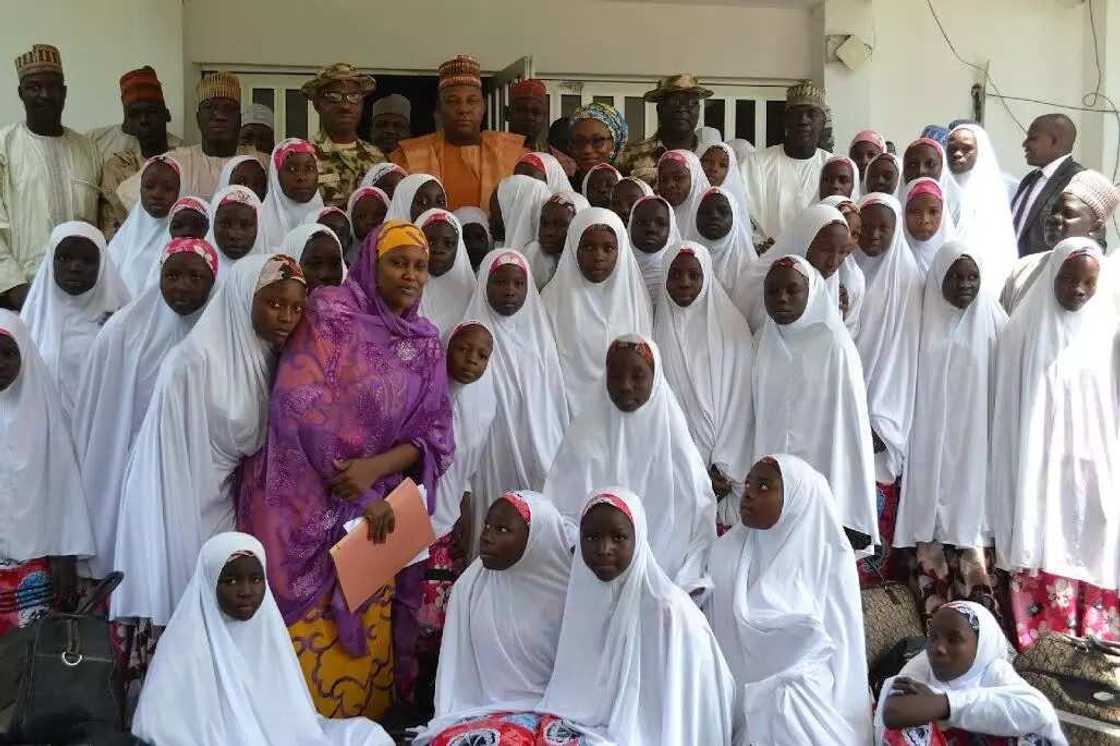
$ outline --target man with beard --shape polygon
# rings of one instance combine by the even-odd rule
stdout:
[[[701,87],[694,76],[687,74],[680,74],[660,80],[655,89],[644,94],[644,100],[656,104],[658,129],[653,137],[627,145],[619,157],[619,169],[624,175],[641,179],[655,187],[657,178],[657,164],[661,156],[669,150],[678,149],[690,150],[700,156],[709,145],[719,141],[719,131],[709,127],[698,128],[702,100],[713,96],[712,90]]]

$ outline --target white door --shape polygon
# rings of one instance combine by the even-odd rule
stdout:
[[[270,107],[274,113],[274,128],[276,142],[292,136],[306,139],[317,134],[319,127],[319,119],[312,102],[303,95],[301,88],[315,73],[293,74],[239,72],[243,110],[253,103],[260,103]]]
[[[509,89],[514,83],[534,77],[533,58],[525,55],[503,69],[489,76],[490,90],[486,98],[487,121],[490,129],[506,131],[509,127],[505,121],[505,109],[509,102]]]

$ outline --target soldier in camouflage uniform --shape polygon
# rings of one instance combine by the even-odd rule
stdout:
[[[345,209],[350,196],[371,166],[386,161],[384,154],[373,145],[359,138],[357,132],[364,98],[375,90],[375,80],[348,63],[336,63],[321,70],[318,75],[303,86],[302,91],[312,102],[320,118],[320,131],[310,140],[316,150],[319,167],[319,189],[325,204]]]
[[[671,149],[684,149],[694,151],[699,156],[708,145],[718,141],[718,132],[705,127],[697,131],[700,115],[701,101],[713,95],[713,91],[702,87],[692,75],[678,74],[661,80],[655,89],[646,93],[643,100],[657,104],[658,131],[649,139],[631,141],[619,156],[618,168],[624,175],[641,179],[656,187],[657,164],[661,155]],[[715,140],[710,139],[714,133]]]

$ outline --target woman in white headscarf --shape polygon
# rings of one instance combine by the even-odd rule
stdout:
[[[188,336],[165,357],[123,479],[114,564],[126,573],[124,582],[111,598],[112,619],[150,619],[155,625],[166,625],[190,578],[193,561],[205,539],[235,525],[230,479],[242,458],[256,452],[265,441],[270,381],[278,348],[298,323],[307,294],[298,262],[284,255],[257,255],[240,260],[229,273]]]
[[[56,598],[69,608],[76,600],[75,558],[87,558],[95,554],[95,543],[68,421],[60,405],[58,389],[19,315],[0,309],[0,454],[0,512],[5,517],[0,527],[0,635],[29,624],[49,612]]]
[[[266,559],[263,545],[248,534],[229,532],[214,536],[201,546],[191,578],[161,640],[133,718],[132,733],[144,742],[164,746],[226,746],[230,744],[299,744],[303,746],[391,746],[395,741],[377,724],[364,718],[330,720],[316,713],[289,636],[265,576]],[[230,615],[221,597],[229,585],[235,586],[235,600],[255,609],[247,620]],[[243,573],[232,568],[246,559],[256,559],[256,566]]]
[[[917,386],[902,492],[892,543],[896,547],[917,547],[917,581],[927,614],[946,601],[982,597],[994,603],[991,560],[985,557],[985,548],[991,546],[991,531],[987,523],[987,469],[993,455],[989,450],[991,385],[997,337],[1008,319],[997,298],[980,279],[984,260],[962,242],[948,242],[940,249],[927,278],[922,305],[921,338],[916,364]]]
[[[981,253],[985,272],[986,292],[998,293],[1018,259],[1018,244],[1002,174],[993,145],[986,131],[977,124],[961,124],[949,133],[949,161],[950,177],[957,186],[957,202],[950,205],[957,236],[975,252]],[[970,150],[973,158],[968,158]]]
[[[944,189],[932,178],[920,177],[908,183],[904,188],[901,203],[904,234],[922,277],[923,282],[935,256],[943,244],[958,237],[952,221],[949,202]],[[939,203],[941,209],[938,216],[936,207]]]
[[[677,226],[675,210],[662,196],[641,197],[633,206],[627,223],[630,242],[648,292],[652,300],[656,298],[660,288],[664,285],[666,270],[665,262],[668,254],[683,241]]]
[[[714,587],[706,606],[707,615],[738,686],[748,744],[869,744],[871,736],[863,621],[858,580],[852,549],[835,513],[835,499],[827,480],[804,460],[784,453],[765,457],[751,469],[739,521],[712,549],[710,565]]]
[[[486,715],[509,712],[516,719],[542,718],[529,712],[535,709],[552,674],[573,557],[562,517],[555,507],[539,493],[528,491],[505,492],[494,504],[506,503],[528,528],[512,566],[491,569],[488,565],[503,564],[507,557],[476,559],[458,580],[452,592],[435,684],[435,717],[413,743],[420,746],[438,736],[449,741],[493,724]],[[490,531],[486,545],[497,544],[497,527],[479,527],[479,532]],[[523,722],[526,729],[535,729],[541,723]],[[501,529],[512,534],[511,527],[502,522]]]
[[[558,159],[549,153],[541,152],[530,152],[521,157],[512,173],[529,175],[544,181],[553,195],[571,189],[571,183]],[[526,168],[543,175],[537,178],[533,173],[526,173]]]
[[[440,274],[431,273],[431,256],[429,266],[429,279],[421,299],[420,314],[433,322],[440,331],[441,336],[446,335],[454,325],[463,319],[463,314],[475,289],[476,281],[463,239],[461,225],[451,212],[440,208],[433,208],[422,213],[416,220],[416,224],[426,235],[438,224],[454,231],[454,257],[450,267]],[[433,237],[428,234],[429,246],[433,245]],[[432,254],[436,253],[433,247]]]
[[[542,493],[559,508],[575,534],[585,497],[598,484],[620,484],[639,493],[651,517],[649,543],[659,566],[687,593],[699,592],[710,586],[704,566],[708,549],[716,537],[715,500],[706,463],[692,439],[686,417],[665,378],[665,372],[656,343],[642,335],[624,335],[615,340],[605,355],[607,372],[581,416],[574,418],[554,461]],[[652,384],[647,399],[628,412],[616,402],[617,392],[613,387],[611,366],[616,354],[634,351],[651,367]]]
[[[495,190],[492,204],[491,225],[499,224],[504,230],[500,245],[524,253],[527,246],[536,239],[541,207],[552,195],[547,185],[539,180],[532,177],[516,174],[502,179]],[[498,216],[493,215],[493,206],[497,206]]]
[[[318,189],[317,159],[314,148],[309,142],[296,138],[289,138],[277,144],[272,151],[268,173],[267,193],[262,205],[258,227],[259,238],[266,251],[278,251],[283,245],[284,238],[296,226],[306,222],[315,222],[319,212],[325,205]]]
[[[749,312],[748,287],[752,277],[752,265],[759,259],[751,235],[751,229],[744,213],[731,193],[719,187],[711,187],[703,195],[697,206],[697,214],[694,221],[694,233],[688,240],[696,241],[706,247],[711,257],[713,272],[741,313]],[[726,203],[730,209],[729,227],[724,235],[716,235],[717,229],[723,221],[720,215]]]
[[[160,186],[157,191],[145,186],[145,175],[151,168],[161,168],[178,179],[182,169],[174,159],[162,155],[147,159],[141,171],[141,183],[140,200],[133,206],[124,222],[108,244],[108,255],[118,269],[121,279],[132,298],[138,296],[143,290],[153,266],[159,263],[160,256],[169,238],[170,209],[180,196],[178,191],[173,192]],[[148,210],[153,209],[163,216],[157,217]]]
[[[533,241],[527,244],[523,251],[531,267],[534,281],[538,290],[542,290],[554,276],[561,255],[568,225],[577,213],[591,206],[584,196],[572,190],[565,190],[553,194],[540,208],[537,221],[537,234]],[[555,255],[544,249],[541,240],[547,229],[550,240],[554,238],[561,248]],[[545,219],[545,210],[549,210],[548,220]],[[563,222],[566,214],[568,223]],[[563,233],[558,232],[563,226]]]
[[[885,681],[875,716],[875,746],[931,746],[944,743],[987,743],[996,738],[1002,743],[1042,743],[1051,746],[1066,746],[1067,742],[1054,708],[1042,693],[1027,683],[1012,667],[1012,652],[997,620],[983,605],[966,601],[954,601],[943,606],[932,620],[927,648],[905,664],[898,675]]]
[[[218,191],[211,200],[208,210],[209,227],[206,238],[207,243],[217,250],[218,258],[218,280],[221,281],[230,268],[242,258],[252,255],[261,255],[267,253],[262,226],[262,205],[254,192],[246,186],[234,185]],[[239,259],[233,257],[245,250],[243,246],[232,247],[227,245],[225,239],[227,233],[225,227],[218,228],[218,213],[224,205],[243,205],[252,210],[256,218],[256,231],[250,247]],[[148,280],[149,286],[158,284],[159,268],[154,266]]]
[[[700,201],[711,186],[696,154],[688,150],[671,150],[664,153],[658,161],[658,182],[657,193],[671,204],[676,214],[678,228],[682,237],[692,237],[695,233],[695,217]],[[687,186],[682,183],[686,176],[688,180]]]
[[[580,413],[584,404],[598,393],[604,369],[607,348],[618,335],[635,332],[648,336],[652,331],[652,313],[650,297],[632,253],[628,235],[617,215],[605,208],[590,208],[577,214],[570,224],[563,252],[554,277],[541,295],[541,300],[551,322],[563,371],[568,404],[574,418]],[[611,253],[600,239],[603,229],[613,234],[615,250]],[[593,241],[584,235],[594,230],[600,236]]]
[[[713,490],[717,481],[727,490],[724,495],[718,489],[717,526],[726,527],[738,522],[738,510],[743,481],[751,464],[754,421],[750,384],[754,357],[753,339],[745,320],[714,276],[711,259],[704,247],[694,242],[684,242],[667,256],[667,282],[660,289],[657,299],[653,337],[660,350],[666,379],[675,394],[686,419],[690,433],[713,478]],[[681,305],[675,298],[696,294],[687,305]],[[697,267],[701,276],[695,277]]]
[[[74,409],[76,390],[94,338],[111,315],[129,302],[129,294],[108,254],[103,235],[96,227],[82,221],[69,221],[57,225],[50,234],[47,249],[20,314],[59,392],[63,411],[70,417]]]
[[[1033,284],[1003,330],[997,349],[991,440],[993,452],[988,478],[990,517],[1000,567],[1012,572],[1012,604],[1021,648],[1031,645],[1043,629],[1077,635],[1095,634],[1116,640],[1120,635],[1115,622],[1120,612],[1117,596],[1120,547],[1120,516],[1116,509],[1120,455],[1117,348],[1118,311],[1110,291],[1110,267],[1093,238],[1069,238],[1056,245],[1043,277]]]
[[[754,459],[773,453],[790,453],[803,459],[828,478],[836,499],[836,514],[844,527],[863,535],[856,556],[866,555],[879,540],[870,424],[864,380],[859,355],[819,274],[804,257],[789,255],[773,259],[770,272],[783,265],[802,277],[808,286],[808,298],[800,315],[787,323],[778,323],[772,316],[767,320],[758,339],[752,383],[755,422]]]
[[[707,621],[692,600],[661,569],[650,546],[647,512],[640,497],[624,487],[606,487],[594,491],[580,512],[581,532],[571,571],[554,671],[537,711],[555,714],[574,730],[618,746],[637,746],[733,743],[735,683]],[[612,553],[600,537],[604,526],[612,528],[618,541]]]
[[[418,173],[407,176],[400,181],[391,199],[385,222],[396,219],[412,222],[418,218],[421,213],[433,208],[446,209],[446,192],[440,180],[428,174]]]

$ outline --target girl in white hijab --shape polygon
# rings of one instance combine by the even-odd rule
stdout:
[[[243,458],[259,450],[266,435],[269,388],[276,352],[299,319],[306,292],[298,262],[284,255],[260,255],[244,258],[234,266],[189,334],[163,361],[147,413],[137,435],[123,480],[114,565],[125,572],[125,580],[112,597],[110,617],[148,619],[157,625],[166,625],[190,578],[192,563],[205,539],[234,525],[234,510],[229,479]],[[253,313],[256,305],[281,307],[273,314]]]
[[[764,457],[750,470],[738,524],[716,542],[709,559],[714,586],[705,611],[736,681],[748,744],[867,744],[871,741],[870,705],[860,592],[853,552],[835,513],[835,499],[826,479],[802,459],[785,454]]]
[[[634,204],[627,222],[630,242],[648,292],[652,300],[656,298],[665,280],[666,267],[665,263],[668,253],[680,244],[682,239],[677,226],[675,210],[664,198],[656,195],[641,198]]]
[[[300,263],[309,293],[319,286],[337,286],[343,281],[346,271],[342,245],[336,233],[329,227],[320,223],[315,222],[301,224],[289,231],[278,253],[294,258]],[[327,240],[311,241],[318,236],[323,236]]]
[[[758,340],[752,379],[752,392],[755,418],[754,459],[773,453],[793,453],[826,476],[836,499],[836,514],[844,527],[869,538],[869,544],[857,547],[857,556],[866,555],[879,540],[871,435],[863,373],[859,355],[819,274],[802,256],[775,257],[764,288],[769,317]],[[807,297],[802,307],[790,284],[807,285]]]
[[[991,570],[984,556],[984,548],[991,545],[991,531],[987,523],[987,468],[994,454],[989,452],[990,404],[997,337],[1008,319],[995,295],[985,289],[980,274],[983,260],[962,242],[948,242],[939,250],[927,279],[922,306],[921,339],[917,362],[917,388],[900,504],[891,545],[898,547],[917,547],[918,581],[927,613],[945,601],[991,594]],[[947,597],[938,592],[939,586],[950,589]]]
[[[1069,238],[1056,245],[1043,277],[1033,284],[1004,329],[997,348],[991,442],[996,451],[988,473],[988,496],[999,566],[1013,572],[1012,601],[1021,647],[1032,645],[1040,627],[1075,635],[1102,634],[1115,640],[1114,620],[1120,612],[1117,596],[1120,547],[1120,517],[1116,510],[1120,456],[1117,348],[1118,311],[1110,292],[1109,266],[1093,238]]]
[[[227,160],[220,173],[215,192],[232,185],[242,185],[250,188],[263,200],[262,194],[267,195],[267,171],[258,158],[250,155],[235,155]],[[249,179],[242,175],[235,179],[235,173],[244,163],[253,163],[257,165],[253,168],[255,180],[260,179],[259,188],[251,184]]]
[[[923,282],[936,253],[944,243],[957,237],[945,191],[935,180],[927,177],[920,177],[908,183],[903,190],[902,206],[904,234],[922,277]]]
[[[577,214],[570,224],[563,252],[554,277],[542,294],[541,299],[552,325],[563,371],[568,404],[574,418],[580,413],[585,402],[599,393],[608,345],[619,335],[634,332],[648,336],[652,331],[651,302],[636,261],[633,257],[627,232],[616,214],[604,208],[590,208]],[[613,235],[613,240],[608,240],[607,232]]]
[[[309,142],[296,138],[288,138],[277,144],[272,151],[268,173],[268,184],[266,196],[263,202],[258,229],[265,251],[279,251],[287,234],[296,226],[306,222],[315,222],[324,202],[319,192],[317,159],[314,148]]]
[[[218,278],[220,282],[226,272],[242,258],[252,255],[259,255],[267,253],[262,226],[262,205],[254,192],[246,186],[234,185],[218,191],[211,200],[208,211],[209,227],[206,238],[207,243],[217,250],[219,263]],[[241,205],[253,211],[256,223],[255,235],[250,242],[247,238],[247,231],[241,227],[240,215],[236,220],[223,218],[219,227],[219,211],[226,212],[237,208],[221,209],[226,205]],[[149,285],[158,284],[158,268],[149,277]]]
[[[391,199],[389,209],[385,217],[385,221],[397,219],[413,222],[424,212],[433,208],[447,208],[446,193],[441,181],[435,177],[428,174],[418,173],[407,176],[400,181]]]
[[[88,360],[77,392],[73,423],[74,439],[97,542],[97,555],[90,559],[86,575],[101,579],[114,569],[114,553],[121,488],[132,446],[148,408],[163,359],[194,327],[214,286],[218,260],[216,251],[204,241],[196,239],[173,239],[163,250],[159,265],[168,269],[166,282],[149,288],[107,322],[87,352]]]
[[[854,160],[845,155],[837,154],[830,157],[825,161],[820,174],[817,199],[813,200],[810,204],[823,200],[831,196],[838,196],[857,201],[861,196],[860,173],[857,165]]]
[[[854,255],[862,230],[862,221],[857,203],[851,199],[839,196],[831,196],[821,200],[821,204],[835,207],[847,221],[851,238],[851,251],[843,261],[837,273],[838,277],[837,293],[843,319],[854,340],[859,334],[863,302],[866,292],[866,283],[864,275]]]
[[[557,194],[564,191],[571,190],[571,183],[558,159],[549,153],[541,152],[530,152],[521,157],[514,169],[513,174],[524,174],[545,182],[552,194]]]
[[[390,161],[386,161],[374,165],[367,171],[360,182],[359,187],[376,187],[381,189],[391,198],[399,183],[409,175],[402,167]],[[382,184],[383,179],[390,174],[399,175],[396,183],[388,189],[386,184]]]
[[[572,562],[572,555],[563,519],[555,507],[541,495],[530,491],[505,492],[492,506],[484,526],[479,527],[486,553],[472,563],[456,583],[452,591],[435,684],[435,718],[413,743],[420,746],[440,734],[448,741],[486,726],[488,713],[518,713],[517,718],[531,717],[552,675]]]
[[[687,238],[695,235],[695,220],[700,201],[711,186],[696,154],[688,150],[671,150],[664,153],[658,161],[657,193],[668,201],[676,213],[677,225],[681,236]]]
[[[575,534],[586,494],[597,484],[616,483],[638,492],[652,519],[648,541],[659,566],[686,592],[697,592],[709,587],[704,565],[708,549],[715,538],[715,500],[706,464],[692,439],[687,420],[665,378],[665,372],[656,343],[641,335],[625,335],[614,341],[606,355],[606,376],[600,379],[597,395],[568,429],[542,493],[559,508]],[[643,370],[633,371],[634,364]]]
[[[489,223],[489,219],[485,212],[476,206],[464,206],[453,211],[454,216],[459,220],[463,230],[464,243],[467,248],[471,266],[476,271],[483,258],[494,248],[494,242]]]
[[[647,514],[640,497],[624,487],[608,487],[595,490],[580,512],[580,540],[573,562],[553,674],[537,711],[556,714],[576,731],[618,746],[640,746],[733,743],[735,684],[712,631],[692,599],[669,579],[656,561],[648,539]]]
[[[747,299],[748,287],[752,275],[751,268],[758,258],[753,242],[749,223],[731,193],[719,187],[711,187],[701,196],[694,221],[694,233],[689,239],[705,246],[710,254],[714,273],[740,312],[746,312],[750,305]]]
[[[754,421],[750,384],[754,360],[753,339],[746,322],[715,277],[707,250],[696,242],[685,242],[667,255],[667,281],[659,290],[655,315],[654,338],[662,356],[665,377],[684,413],[692,438],[712,476],[713,488],[718,498],[717,525],[725,528],[737,522],[743,480],[751,464]]]
[[[59,392],[63,410],[69,418],[74,410],[76,390],[94,338],[111,315],[129,302],[129,294],[108,254],[103,235],[96,227],[81,221],[59,223],[51,232],[47,249],[20,314]]]
[[[521,175],[512,175],[502,179],[495,190],[492,202],[490,221],[492,226],[498,225],[503,227],[501,246],[514,249],[524,253],[526,248],[537,236],[541,206],[548,201],[552,194],[545,183],[532,177]],[[493,214],[496,205],[497,215]]]
[[[907,662],[898,675],[885,681],[875,716],[875,746],[930,746],[934,744],[988,742],[989,738],[1006,739],[1006,743],[1042,743],[1055,746],[1068,744],[1053,707],[1043,694],[1023,680],[1011,665],[1012,653],[997,620],[983,605],[965,601],[954,601],[941,607],[931,620],[928,648]]]
[[[575,191],[567,190],[555,193],[541,206],[538,217],[536,238],[525,246],[524,253],[531,266],[535,285],[540,292],[545,287],[554,275],[562,253],[568,227],[576,214],[590,206],[585,197]]]
[[[420,314],[432,321],[440,331],[441,336],[446,335],[454,325],[463,319],[463,314],[476,286],[476,278],[472,270],[463,239],[461,225],[451,212],[440,208],[434,208],[426,211],[417,218],[416,224],[428,238],[430,250],[429,267],[429,279],[421,299]],[[453,254],[449,266],[439,268],[444,270],[438,275],[432,270],[438,259],[445,265],[446,252],[444,236],[452,231],[454,236],[448,236]]]
[[[717,142],[709,145],[699,154],[701,163],[709,182],[712,187],[720,187],[733,196],[738,209],[738,213],[746,219],[749,215],[749,201],[747,195],[747,186],[740,170],[740,161],[734,148],[728,143]],[[722,152],[727,166],[716,169],[709,166],[718,156]],[[714,175],[721,172],[723,177],[717,180]]]
[[[948,158],[944,147],[938,140],[923,136],[910,143],[903,153],[900,178],[899,193],[905,196],[906,189],[919,178],[932,178],[941,189],[945,200],[945,212],[951,216],[956,210],[959,200],[958,187],[950,172]],[[901,199],[903,206],[906,199]]]
[[[902,178],[903,168],[901,159],[897,155],[887,152],[883,152],[872,159],[867,168],[862,181],[862,193],[866,195],[878,192],[897,197],[902,193]]]
[[[19,315],[0,309],[0,454],[0,512],[4,517],[0,532],[0,634],[31,623],[49,610],[56,595],[73,592],[74,557],[88,558],[95,553],[95,543],[67,417],[61,408],[56,385]],[[61,579],[51,577],[61,564],[69,564],[70,589],[55,586]],[[72,604],[76,597],[62,599]]]
[[[981,253],[985,272],[986,292],[998,293],[1018,259],[1018,244],[1002,174],[993,145],[986,131],[977,124],[962,124],[952,130],[949,135],[951,165],[961,159],[964,150],[971,149],[975,155],[972,167],[960,173],[950,172],[950,178],[956,183],[958,199],[952,210],[958,237],[975,252]]]
[[[146,742],[163,746],[226,746],[233,744],[323,746],[391,746],[394,742],[378,724],[364,718],[329,720],[316,713],[285,625],[267,582],[265,549],[254,537],[231,531],[214,536],[202,545],[191,578],[161,640],[133,718],[132,733]]]
[[[152,267],[157,264],[169,237],[168,230],[170,209],[179,198],[179,189],[171,190],[171,185],[179,181],[181,168],[174,159],[164,156],[156,156],[147,160],[141,170],[140,198],[108,245],[108,255],[118,269],[121,278],[131,297],[136,297],[143,291]]]

